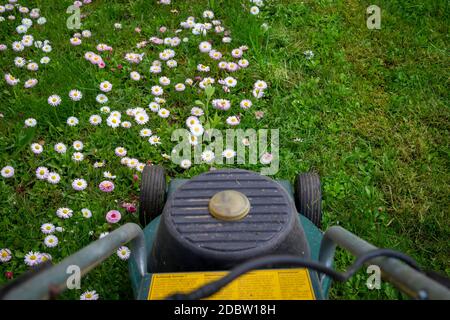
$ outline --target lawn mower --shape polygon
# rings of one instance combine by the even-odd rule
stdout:
[[[139,220],[143,228],[133,223],[128,223],[53,266],[46,267],[12,283],[2,290],[2,299],[45,299],[65,289],[70,273],[66,273],[70,266],[77,265],[84,275],[116,251],[119,246],[131,242],[131,255],[129,261],[129,275],[135,298],[141,300],[178,299],[288,300],[327,299],[331,281],[345,281],[355,274],[363,265],[376,265],[381,271],[381,276],[407,295],[415,299],[450,299],[450,291],[446,285],[422,271],[415,261],[402,253],[388,249],[380,249],[339,226],[330,227],[325,232],[321,232],[322,209],[320,177],[315,173],[302,173],[297,176],[293,188],[288,181],[277,181],[250,171],[235,169],[217,169],[199,175],[191,179],[172,179],[168,185],[164,169],[156,165],[148,165],[143,169],[140,192]],[[337,246],[349,251],[357,258],[345,273],[333,270],[333,260]]]

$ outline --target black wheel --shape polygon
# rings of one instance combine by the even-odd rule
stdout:
[[[297,176],[295,183],[295,200],[297,209],[299,212],[310,220],[319,228],[321,227],[322,213],[322,199],[320,179],[319,175],[316,173],[302,173]]]
[[[140,190],[140,198],[139,217],[141,225],[145,226],[162,213],[164,207],[166,194],[166,177],[164,168],[158,165],[146,165],[142,173],[142,176]]]

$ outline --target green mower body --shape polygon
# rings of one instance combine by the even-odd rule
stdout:
[[[143,276],[139,274],[135,261],[129,260],[129,272],[132,286],[135,298],[139,300],[147,300],[149,295],[153,273],[151,271]],[[298,222],[302,227],[305,233],[309,245],[310,251],[311,259],[318,261],[319,257],[320,248],[323,236],[323,232],[309,219],[299,213],[298,216]],[[327,299],[331,282],[330,278],[325,276],[321,281],[315,272],[311,272],[311,283],[314,290],[314,295],[316,299]],[[161,217],[159,216],[154,219],[143,229],[145,238],[146,248],[152,248],[154,243]],[[188,179],[174,179],[168,184],[167,193],[167,199],[182,185],[188,181]],[[294,189],[288,180],[277,180],[276,182],[280,184],[294,200]],[[212,271],[224,271],[222,270],[209,270]]]

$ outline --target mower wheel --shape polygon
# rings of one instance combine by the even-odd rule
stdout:
[[[164,207],[166,195],[166,177],[164,168],[158,165],[146,165],[142,173],[142,176],[140,190],[140,196],[139,219],[142,226],[145,226],[162,213]]]
[[[319,228],[321,227],[322,213],[321,206],[322,208],[322,199],[320,179],[319,174],[310,172],[312,173],[302,173],[297,176],[295,182],[295,194],[294,194],[296,206],[299,213],[306,217],[310,220]]]

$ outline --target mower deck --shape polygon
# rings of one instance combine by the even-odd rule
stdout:
[[[130,259],[129,266],[129,272],[135,298],[139,300],[145,300],[149,299],[149,293],[153,274],[150,269],[142,278],[138,271],[137,267],[132,259]],[[318,261],[320,246],[323,235],[322,231],[317,228],[309,219],[300,214],[298,222],[302,226],[309,244],[312,259]],[[309,276],[310,282],[314,292],[313,298],[318,299],[325,299],[327,298],[330,285],[330,280],[327,276],[320,285],[316,272],[310,271]],[[146,246],[148,248],[152,248],[160,220],[160,216],[158,216],[145,227],[144,231]],[[168,184],[167,197],[169,198],[174,191],[183,184],[189,180],[186,179],[175,179]],[[294,192],[292,187],[288,180],[276,181],[285,188],[288,194],[293,198]],[[213,271],[224,271],[222,270],[210,270]]]

